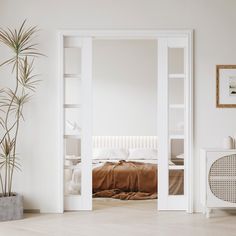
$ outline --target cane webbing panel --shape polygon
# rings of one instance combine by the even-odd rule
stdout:
[[[213,194],[218,198],[224,201],[230,202],[232,203],[236,203],[236,155],[235,154],[222,157],[215,161],[212,165],[210,169],[208,179],[210,188]]]

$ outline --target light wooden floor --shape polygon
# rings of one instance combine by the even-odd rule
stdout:
[[[201,214],[188,214],[181,212],[156,212],[156,202],[152,200],[150,201],[128,201],[110,200],[106,201],[99,199],[94,201],[94,212],[68,212],[64,214],[27,214],[25,219],[12,222],[4,222],[0,223],[0,236],[57,236],[91,236],[95,235],[102,236],[134,236],[148,236],[152,235],[165,236],[208,236],[212,235],[217,236],[227,236],[236,235],[236,215],[228,214],[221,216],[217,216],[207,219]]]

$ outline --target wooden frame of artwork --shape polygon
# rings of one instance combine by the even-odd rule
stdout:
[[[216,107],[219,108],[236,108],[236,65],[217,65],[216,68]]]

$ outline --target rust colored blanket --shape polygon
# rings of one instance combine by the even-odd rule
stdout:
[[[157,165],[153,164],[127,161],[121,161],[117,163],[111,162],[107,162],[103,165],[99,167],[93,169],[93,197],[108,197],[120,199],[125,200],[136,200],[153,199],[157,198]],[[183,194],[183,171],[179,170],[171,170],[169,178],[169,187],[170,194]]]

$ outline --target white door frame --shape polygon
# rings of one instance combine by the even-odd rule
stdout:
[[[59,64],[58,72],[59,70],[58,79],[59,87],[58,122],[59,126],[58,128],[59,132],[58,135],[59,139],[58,146],[58,163],[59,167],[58,182],[58,200],[59,204],[58,208],[58,212],[64,212],[64,208],[63,167],[63,115],[63,111],[62,107],[63,101],[63,87],[62,64],[61,60],[63,53],[61,49],[62,41],[64,36],[77,37],[90,37],[94,39],[152,39],[157,40],[161,38],[186,38],[188,45],[188,52],[187,61],[188,67],[186,71],[187,73],[187,78],[185,87],[188,98],[186,104],[187,116],[185,116],[185,122],[187,122],[187,130],[185,130],[185,136],[188,141],[186,142],[185,153],[188,157],[188,160],[186,164],[186,176],[187,180],[186,193],[188,203],[187,204],[187,212],[192,214],[193,210],[193,30],[61,30],[58,32],[59,56],[58,54],[59,61],[58,66]]]

